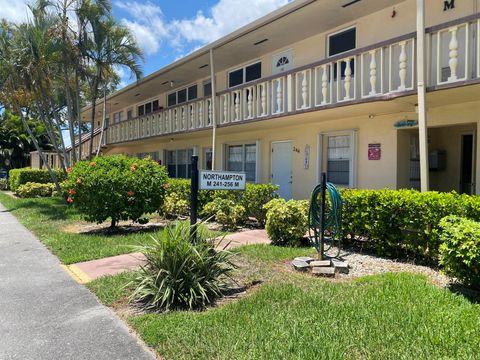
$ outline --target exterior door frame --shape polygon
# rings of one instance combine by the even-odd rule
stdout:
[[[272,141],[270,147],[270,152],[271,156],[270,163],[270,183],[274,184],[273,183],[273,150],[274,144],[285,143],[289,143],[292,145],[291,147],[293,152],[293,141],[294,140],[281,140],[277,141]],[[292,197],[293,199],[293,154],[292,156],[292,160],[290,165],[291,177],[290,184]]]
[[[462,183],[463,161],[463,144],[464,136],[468,135],[472,135],[472,162],[471,191],[471,195],[475,195],[477,190],[476,187],[476,167],[477,147],[476,140],[477,142],[476,130],[472,130],[468,131],[460,132],[460,141],[459,162],[460,166],[458,190],[459,194],[462,190]]]

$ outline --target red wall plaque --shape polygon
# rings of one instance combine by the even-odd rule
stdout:
[[[377,143],[373,144],[368,144],[368,160],[380,160],[381,158],[381,144]]]

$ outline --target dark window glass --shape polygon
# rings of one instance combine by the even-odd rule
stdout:
[[[243,79],[243,67],[242,69],[236,70],[229,73],[229,87],[233,87],[242,84],[244,80]]]
[[[159,110],[159,102],[160,101],[157,100],[153,101],[152,106],[152,111],[156,111]]]
[[[352,28],[343,32],[333,35],[329,37],[329,56],[331,56],[351,50],[356,48],[356,28]]]
[[[127,120],[129,120],[133,118],[133,112],[132,110],[128,110],[127,113]]]
[[[328,160],[327,165],[327,179],[328,181],[338,185],[342,185],[349,186],[350,172],[349,160]]]
[[[183,103],[187,101],[187,89],[183,89],[178,91],[178,95],[177,97],[178,101],[177,102],[178,104]]]
[[[145,113],[148,114],[152,112],[152,103],[146,103],[145,106]]]
[[[197,98],[197,85],[193,85],[188,88],[188,101],[193,100]]]
[[[141,116],[145,114],[145,112],[144,105],[142,105],[138,107],[138,116]]]
[[[245,81],[247,82],[255,80],[261,78],[261,62],[254,64],[246,67],[245,72],[246,72],[245,77]]]
[[[177,100],[176,93],[172,93],[168,95],[168,101],[167,99],[168,105],[169,106],[173,106],[177,104]]]
[[[203,84],[203,96],[211,96],[212,94],[212,86],[211,82],[208,82]]]

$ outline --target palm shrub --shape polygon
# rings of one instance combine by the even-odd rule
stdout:
[[[113,228],[121,220],[142,221],[145,214],[156,212],[162,205],[164,200],[166,183],[168,177],[165,168],[149,158],[141,160],[120,155],[98,157],[90,161],[81,161],[68,170],[69,174],[63,185],[67,201],[75,206],[87,221],[100,223],[110,219]]]
[[[223,295],[229,289],[231,272],[234,268],[231,258],[232,254],[227,250],[215,250],[215,240],[211,238],[211,234],[201,225],[197,226],[194,230],[197,234],[195,243],[191,242],[191,234],[192,228],[185,222],[178,222],[164,229],[163,235],[158,238],[152,237],[153,242],[138,248],[146,256],[146,265],[142,267],[134,281],[129,285],[134,285],[135,289],[129,300],[141,305],[144,309],[152,311],[163,311],[177,309],[201,309],[212,303]]]

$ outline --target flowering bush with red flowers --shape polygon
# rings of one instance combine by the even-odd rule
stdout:
[[[68,202],[77,208],[87,221],[101,223],[110,219],[112,226],[116,226],[120,220],[131,220],[135,222],[141,221],[145,214],[156,212],[163,204],[165,193],[165,187],[168,177],[165,168],[151,159],[145,159],[141,160],[120,155],[96,157],[93,161],[82,161],[76,164],[68,175],[67,181],[62,184]]]

